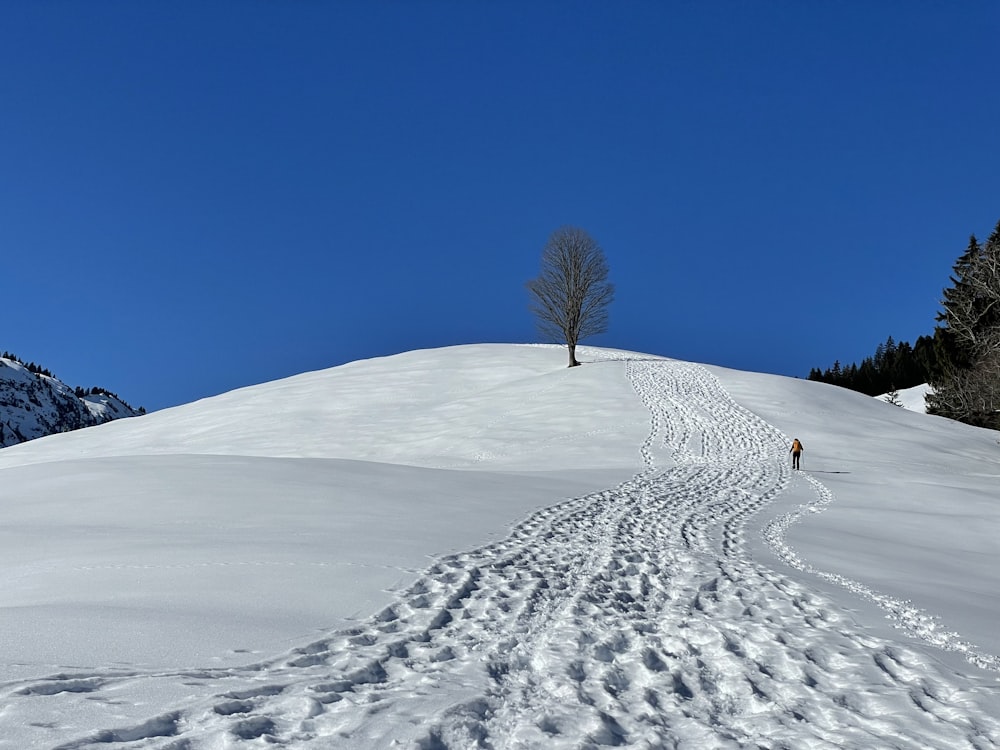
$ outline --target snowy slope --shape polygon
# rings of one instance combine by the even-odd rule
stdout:
[[[117,398],[106,394],[95,393],[80,397],[62,381],[48,375],[32,372],[19,362],[0,356],[0,447],[13,445],[47,435],[66,432],[100,424],[123,417],[135,416],[138,412]]]
[[[926,413],[926,396],[930,391],[930,387],[927,383],[909,388],[898,390],[896,394],[896,401],[903,408],[922,413]],[[889,394],[883,394],[877,397],[879,400],[886,401],[890,398]]]
[[[308,374],[133,419],[0,450],[4,525],[0,526],[0,605],[4,624],[0,748],[61,747],[493,747],[995,747],[1000,742],[999,641],[996,631],[1000,517],[992,491],[1000,471],[995,434],[907,411],[832,386],[605,350],[584,349],[587,365],[567,370],[562,350],[548,347],[483,345],[414,352]],[[786,447],[794,435],[805,443],[804,472],[791,472]]]

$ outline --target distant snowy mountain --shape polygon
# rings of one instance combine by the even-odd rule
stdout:
[[[33,371],[17,360],[0,357],[0,447],[6,447],[49,435],[97,425],[123,417],[135,416],[143,412],[134,409],[116,397],[103,391],[73,389],[58,379],[42,372]]]

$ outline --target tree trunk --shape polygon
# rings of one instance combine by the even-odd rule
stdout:
[[[579,366],[580,362],[575,358],[576,344],[568,344],[569,358],[569,367]]]

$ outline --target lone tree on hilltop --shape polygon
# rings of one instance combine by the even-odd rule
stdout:
[[[564,227],[553,232],[542,252],[540,275],[526,284],[532,299],[530,309],[535,316],[539,331],[543,336],[555,341],[564,341],[568,348],[570,367],[580,365],[575,356],[577,343],[586,337],[607,331],[608,322],[608,308],[614,297],[614,287],[607,279],[609,270],[603,251],[587,232],[575,227]]]

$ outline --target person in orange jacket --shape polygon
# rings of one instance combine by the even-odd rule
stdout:
[[[798,470],[800,467],[800,457],[803,450],[804,450],[801,442],[796,438],[794,438],[790,450],[792,457],[792,463],[793,469]]]

